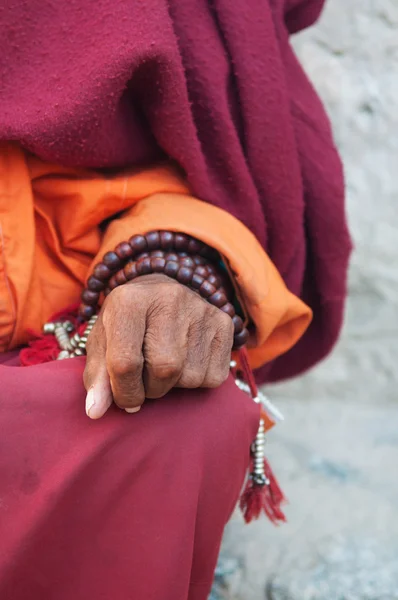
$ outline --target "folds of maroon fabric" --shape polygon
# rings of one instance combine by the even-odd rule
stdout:
[[[177,391],[156,402],[147,402],[138,415],[128,415],[114,407],[103,419],[93,423],[85,416],[82,377],[83,360],[77,359],[25,368],[14,366],[18,360],[3,356],[0,373],[0,598],[6,600],[107,600],[119,598],[125,600],[205,600],[210,589],[223,529],[236,503],[248,464],[249,448],[258,426],[258,407],[229,380],[220,390],[206,391]]]
[[[65,4],[55,0],[4,3],[0,15],[0,139],[15,140],[32,152],[49,161],[98,168],[119,168],[171,157],[185,170],[194,194],[233,213],[253,231],[268,252],[291,290],[312,306],[315,318],[307,333],[295,348],[262,371],[263,378],[274,380],[299,373],[326,355],[336,340],[342,321],[350,243],[345,221],[342,170],[324,111],[289,45],[289,33],[311,24],[318,16],[324,0],[83,0]]]

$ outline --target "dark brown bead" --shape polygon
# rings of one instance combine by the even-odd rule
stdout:
[[[211,284],[206,281],[208,280],[205,280],[200,287],[199,290],[202,297],[207,298],[212,295],[217,291],[215,287]]]
[[[125,266],[123,271],[126,278],[129,281],[133,279],[138,276],[137,269],[137,263],[134,261],[129,261]]]
[[[178,272],[180,267],[179,268],[179,263],[176,261],[167,261],[164,270],[164,274],[172,278],[176,278]]]
[[[179,262],[181,266],[189,267],[189,268],[193,269],[195,268],[195,264],[191,257],[187,256],[188,257],[184,257],[180,258]]]
[[[227,298],[224,293],[220,292],[220,290],[218,290],[208,298],[208,301],[213,305],[219,308],[223,307],[227,302]]]
[[[82,297],[82,302],[87,305],[94,306],[98,304],[100,294],[91,290],[87,289],[85,289],[82,294],[81,299]]]
[[[143,275],[152,273],[151,260],[149,257],[140,260],[136,262],[137,274],[139,275]]]
[[[92,291],[99,292],[103,291],[106,285],[106,282],[100,280],[93,276],[92,276],[88,279],[87,283],[87,287]]]
[[[147,248],[147,243],[146,238],[142,235],[136,235],[132,237],[131,237],[129,241],[129,243],[133,251],[134,256],[146,250]]]
[[[176,233],[174,237],[174,248],[179,251],[186,251],[188,248],[189,243],[190,239],[187,235],[180,233]]]
[[[93,272],[93,276],[98,279],[102,281],[107,281],[111,275],[111,271],[110,270],[105,264],[101,263],[99,263],[94,267]]]
[[[147,233],[145,237],[146,237],[147,245],[149,250],[154,250],[159,249],[160,245],[160,235],[158,231],[153,231],[148,233]]]
[[[212,264],[208,263],[206,266],[207,269],[209,274],[213,274],[217,273],[218,270],[216,266]]]
[[[150,252],[149,255],[152,258],[156,258],[156,257],[160,258],[164,258],[165,256],[165,252],[162,250],[154,250]]]
[[[234,306],[229,302],[223,305],[225,306],[220,307],[221,310],[227,314],[232,318],[236,313]]]
[[[198,256],[193,256],[193,259],[196,265],[205,265],[207,261],[206,260],[204,257]]]
[[[166,231],[161,231],[160,234],[160,247],[164,249],[172,249],[174,245],[174,235],[172,232]]]
[[[207,279],[209,283],[210,283],[219,289],[221,286],[221,278],[214,274],[210,274]]]
[[[106,297],[110,294],[112,290],[109,289],[111,288],[106,288],[104,291],[104,296]]]
[[[125,274],[124,270],[119,270],[114,277],[118,285],[122,285],[126,283],[127,282],[127,278]]]
[[[192,277],[191,284],[192,287],[196,289],[199,289],[205,280],[204,279],[204,278],[196,273],[194,273]]]
[[[178,262],[179,260],[179,256],[177,253],[171,252],[166,254],[165,257],[167,261],[174,261]]]
[[[122,261],[116,253],[116,252],[112,251],[107,253],[103,256],[102,260],[103,264],[107,266],[112,272],[114,272],[120,268],[122,263]]]
[[[141,252],[143,253],[139,253],[135,258],[136,261],[140,260],[140,259],[149,257],[150,255],[150,253],[148,252]]]
[[[188,243],[188,245],[187,249],[190,254],[199,254],[205,245],[200,241],[194,238],[191,238]]]
[[[249,333],[247,329],[245,327],[240,333],[235,335],[234,338],[234,349],[236,349],[240,348],[246,344],[249,338]]]
[[[90,305],[82,304],[79,309],[79,313],[82,318],[86,321],[90,319],[95,313],[96,312],[95,307],[94,307]]]
[[[233,320],[235,334],[240,334],[244,327],[244,324],[242,318],[238,315],[236,313],[234,317],[233,315],[232,322]]]
[[[186,252],[180,251],[182,252],[178,252],[179,258],[183,258],[188,256],[188,253]]]
[[[128,242],[123,242],[119,244],[118,244],[115,249],[115,253],[119,256],[120,259],[125,260],[131,258],[133,255],[133,250],[131,246]]]
[[[163,272],[166,264],[166,260],[164,258],[160,257],[154,257],[150,259],[153,272],[158,273],[159,273]]]
[[[112,290],[119,286],[118,285],[118,284],[115,277],[116,276],[111,277],[108,283],[108,286],[110,290]]]
[[[191,268],[184,266],[183,266],[179,268],[177,275],[177,280],[181,283],[187,285],[189,285],[191,282],[193,274],[193,270]]]
[[[205,266],[200,265],[195,268],[195,274],[196,274],[202,277],[207,278],[208,276],[208,271],[206,266]]]

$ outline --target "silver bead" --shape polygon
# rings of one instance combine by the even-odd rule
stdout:
[[[57,360],[62,360],[70,358],[70,353],[66,350],[62,350],[58,355]]]
[[[65,330],[69,333],[70,333],[74,330],[74,326],[72,322],[68,321],[64,321],[62,324]]]
[[[43,333],[47,335],[48,334],[54,334],[55,328],[55,323],[51,322],[47,322],[49,323],[45,323],[43,327]]]
[[[85,354],[84,351],[79,348],[76,348],[74,351],[74,355],[77,356],[83,356]]]
[[[67,333],[62,324],[58,323],[55,325],[55,329],[54,333],[60,347],[64,350],[71,350],[72,348],[70,344],[70,341],[68,333]]]

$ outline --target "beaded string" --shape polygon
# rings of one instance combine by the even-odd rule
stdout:
[[[82,295],[82,303],[79,309],[80,320],[87,324],[74,325],[68,320],[47,323],[44,327],[44,333],[55,335],[60,349],[58,359],[70,358],[85,355],[87,339],[95,324],[101,300],[117,287],[125,284],[144,274],[162,273],[195,291],[210,303],[230,316],[234,325],[234,349],[239,351],[240,362],[245,374],[246,383],[237,379],[237,385],[249,393],[256,403],[261,400],[248,360],[245,345],[250,335],[229,299],[233,297],[231,282],[216,265],[220,263],[220,256],[215,250],[188,235],[164,231],[155,231],[144,235],[133,236],[129,241],[120,243],[114,250],[105,254],[101,262],[95,266]],[[258,517],[263,510],[273,523],[285,520],[281,507],[284,497],[264,455],[265,433],[265,420],[261,417],[257,434],[252,446],[252,468],[244,491],[241,498],[240,505],[247,522]],[[269,419],[272,423],[277,420],[268,407]],[[231,365],[233,373],[236,369],[236,362]]]
[[[134,236],[127,242],[122,242],[112,251],[105,254],[101,262],[95,266],[82,295],[82,303],[79,310],[80,317],[86,322],[98,312],[101,296],[106,296],[115,288],[143,275],[155,273],[162,273],[197,292],[210,303],[230,316],[234,325],[234,349],[239,349],[245,345],[249,337],[249,333],[233,305],[228,299],[231,294],[230,284],[227,279],[214,264],[220,257],[216,251],[200,241],[185,234],[162,231],[155,231],[147,234]]]

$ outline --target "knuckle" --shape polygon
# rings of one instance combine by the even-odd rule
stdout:
[[[180,359],[176,357],[163,357],[161,356],[154,359],[149,366],[155,378],[160,381],[167,381],[174,378],[178,377],[181,372],[182,367],[182,363]]]
[[[184,371],[180,381],[180,385],[185,388],[195,389],[201,387],[203,383],[204,377],[203,373],[197,370],[192,369]]]
[[[142,369],[143,360],[139,357],[121,356],[111,358],[109,362],[111,374],[117,378],[121,378]]]

